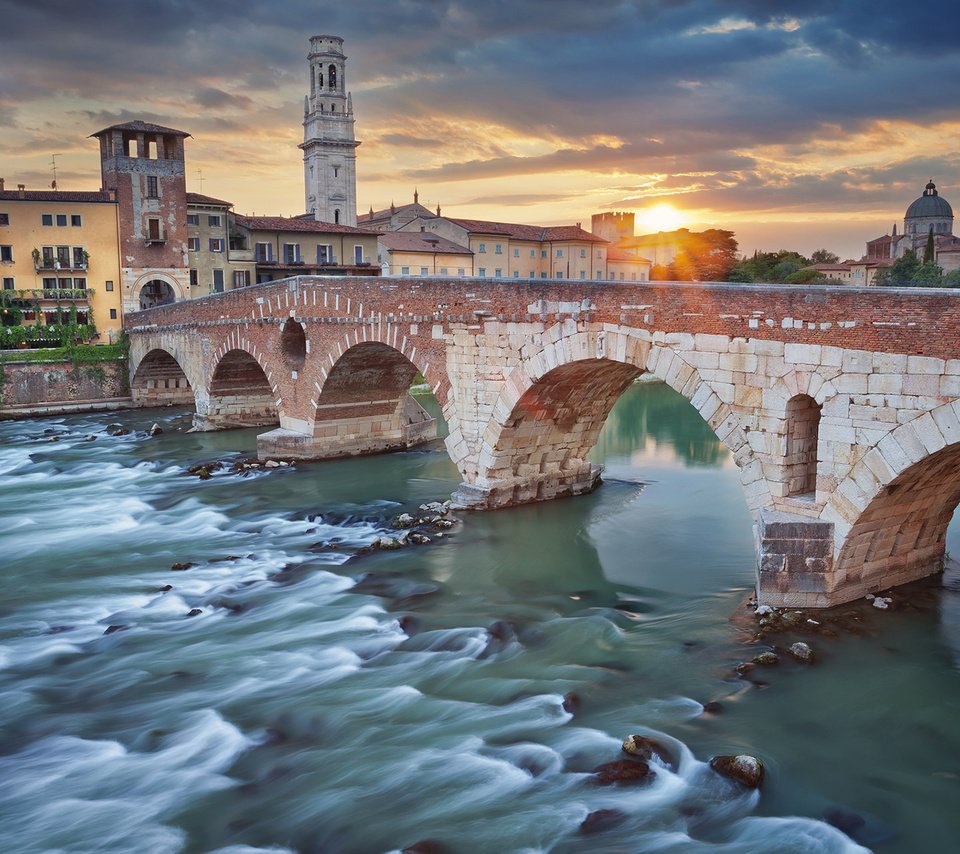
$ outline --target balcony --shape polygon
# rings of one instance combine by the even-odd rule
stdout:
[[[0,292],[0,303],[4,304],[15,303],[60,302],[89,302],[94,292],[92,288],[79,289],[57,288],[50,288],[46,289],[33,289],[19,290],[5,289]]]
[[[81,271],[86,272],[88,269],[88,261],[83,261],[47,258],[43,258],[34,261],[35,272],[54,271],[72,272]]]
[[[166,235],[161,232],[150,234],[145,237],[145,243],[147,246],[154,245],[164,245],[167,241]]]

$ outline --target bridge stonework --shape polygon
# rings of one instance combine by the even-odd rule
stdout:
[[[258,438],[258,452],[318,459],[410,447],[435,435],[435,422],[407,393],[416,374],[421,372],[442,408],[450,430],[445,445],[463,480],[453,499],[460,507],[486,509],[583,493],[596,487],[601,470],[587,458],[612,407],[625,388],[643,373],[653,374],[687,398],[732,454],[756,526],[758,593],[761,603],[824,608],[922,577],[943,567],[946,528],[960,497],[960,296],[951,292],[707,284],[598,285],[587,283],[297,277],[129,315],[131,388],[139,404],[193,401],[199,430],[252,425],[276,426]]]

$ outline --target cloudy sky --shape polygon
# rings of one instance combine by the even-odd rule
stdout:
[[[549,224],[584,221],[600,210],[637,210],[639,232],[658,221],[644,218],[654,205],[673,205],[691,228],[715,226],[735,229],[743,250],[828,247],[845,256],[862,254],[862,241],[886,232],[932,175],[947,198],[960,207],[960,6],[953,0],[548,0],[202,0],[0,0],[0,174],[10,185],[49,186],[51,155],[56,154],[61,189],[98,188],[97,149],[87,135],[117,121],[140,118],[188,130],[188,190],[202,191],[232,201],[242,213],[293,214],[304,209],[301,153],[303,98],[308,86],[306,56],[310,34],[343,35],[357,120],[359,210],[409,201],[418,186],[421,201],[455,215]]]

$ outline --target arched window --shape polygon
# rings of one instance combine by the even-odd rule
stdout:
[[[331,64],[328,68],[328,74],[329,86],[331,90],[335,91],[337,88],[337,70],[335,65]]]
[[[339,209],[335,209],[334,214],[334,220],[335,224],[339,224],[340,222],[340,211]]]
[[[813,398],[807,395],[797,395],[788,401],[786,412],[787,416],[786,459],[787,494],[791,496],[812,495],[816,492],[818,437],[821,408]]]
[[[323,74],[322,70],[318,70],[317,77],[317,87],[322,90],[323,87]]]
[[[331,104],[331,112],[336,112],[336,104]]]

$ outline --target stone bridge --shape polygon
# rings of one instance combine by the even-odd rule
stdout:
[[[407,393],[418,371],[432,388],[450,427],[446,447],[464,481],[453,497],[462,508],[495,508],[587,492],[598,484],[599,470],[587,457],[619,394],[643,373],[653,373],[690,401],[733,456],[756,527],[759,601],[772,605],[826,607],[935,573],[943,566],[946,529],[960,494],[960,293],[941,291],[664,283],[621,285],[583,283],[297,277],[129,315],[131,388],[139,404],[191,403],[199,429],[257,425],[277,427],[258,436],[258,454],[319,459],[407,447],[435,436],[435,423]]]

